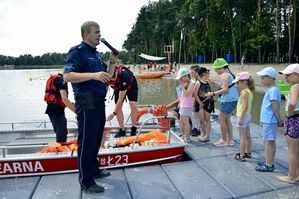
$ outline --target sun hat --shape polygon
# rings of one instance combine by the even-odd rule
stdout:
[[[209,70],[208,69],[204,67],[200,67],[197,71],[198,75],[200,75],[208,71],[211,71]]]
[[[190,72],[187,68],[183,68],[179,70],[177,75],[176,78],[177,80],[184,76],[191,74],[190,73]]]
[[[222,68],[229,65],[226,61],[225,59],[221,58],[217,58],[214,62],[212,66],[214,69]]]
[[[267,67],[262,70],[258,72],[257,71],[257,75],[262,76],[268,76],[273,78],[276,79],[278,74],[276,70],[272,67]]]
[[[288,65],[284,70],[283,70],[278,73],[282,74],[286,74],[286,75],[288,74],[295,73],[299,74],[299,64],[297,63],[295,64]]]
[[[250,73],[249,73],[245,71],[243,72],[238,73],[236,77],[232,82],[235,83],[239,81],[240,80],[246,80],[250,79],[251,76]]]

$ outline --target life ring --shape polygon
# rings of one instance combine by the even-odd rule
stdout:
[[[157,108],[149,107],[145,107],[138,110],[137,117],[137,121],[139,121],[139,120],[144,114],[148,114],[149,113],[155,116],[167,116],[167,110],[166,106],[160,105],[158,105]],[[158,118],[159,126],[160,124],[161,129],[165,131],[170,129],[170,123],[169,118]]]

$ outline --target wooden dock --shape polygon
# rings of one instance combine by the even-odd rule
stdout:
[[[253,158],[249,159],[245,162],[241,162],[234,160],[234,156],[239,150],[239,138],[236,126],[234,124],[234,134],[235,146],[214,148],[210,143],[200,143],[195,141],[186,147],[186,152],[192,159],[192,160],[169,164],[137,167],[111,170],[112,175],[105,179],[97,180],[97,182],[105,187],[105,192],[96,194],[86,193],[81,191],[79,186],[77,173],[58,175],[52,175],[37,177],[28,177],[0,179],[0,198],[11,199],[21,198],[48,199],[72,199],[76,198],[91,199],[95,198],[112,199],[148,199],[172,199],[182,198],[189,199],[222,198],[248,198],[252,199],[259,198],[288,198],[292,199],[299,198],[299,183],[293,185],[281,182],[276,179],[276,176],[286,174],[288,171],[287,146],[283,135],[277,135],[277,150],[275,162],[276,169],[271,173],[264,173],[256,172],[254,168],[258,160],[264,160],[264,155],[262,133],[260,126],[253,124],[251,125],[252,145],[252,152]],[[219,124],[216,122],[212,122],[212,131],[211,144],[215,141],[220,138]],[[236,125],[236,118],[232,117],[232,122]]]

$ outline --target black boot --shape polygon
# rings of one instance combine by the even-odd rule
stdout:
[[[115,134],[114,138],[117,138],[126,136],[126,134],[125,129],[124,131],[121,127],[118,132]]]
[[[132,125],[131,130],[130,136],[135,136],[136,135],[136,131],[137,129],[134,125],[133,127]]]

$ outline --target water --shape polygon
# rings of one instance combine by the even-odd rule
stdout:
[[[0,122],[15,122],[48,120],[48,116],[44,113],[46,108],[46,104],[43,99],[46,80],[50,74],[59,72],[59,69],[39,69],[37,70],[0,70],[0,89],[1,93],[0,102]],[[177,81],[171,78],[148,79],[138,80],[139,91],[139,104],[152,104],[156,105],[161,104],[166,104],[176,99],[177,95],[176,91]],[[264,93],[254,92],[254,97],[252,109],[252,114],[253,122],[258,123],[261,103]],[[114,100],[111,100],[113,93],[112,89],[107,93],[106,110],[107,114],[112,113],[114,106]],[[66,109],[66,118],[74,120],[76,116],[70,110]],[[74,102],[74,98],[71,85],[69,83],[69,99]],[[124,105],[124,112],[128,114],[130,111],[127,101]],[[283,117],[285,114],[285,106],[283,102],[281,108]]]
[[[0,70],[0,89],[1,93],[0,102],[0,108],[1,112],[0,117],[0,123],[7,122],[39,121],[48,120],[48,116],[44,113],[46,108],[46,104],[43,99],[46,82],[50,74],[61,72],[59,69],[39,69],[37,70]],[[139,104],[165,104],[170,102],[176,98],[176,94],[174,90],[176,83],[173,79],[154,79],[150,80],[139,80]],[[111,100],[113,93],[112,89],[107,93],[106,110],[107,115],[112,112],[114,107],[114,100]],[[69,119],[75,119],[75,115],[70,110],[66,109],[66,117]],[[69,83],[69,99],[74,102],[74,98],[71,85]],[[129,106],[126,101],[123,109],[125,113],[129,113]]]

